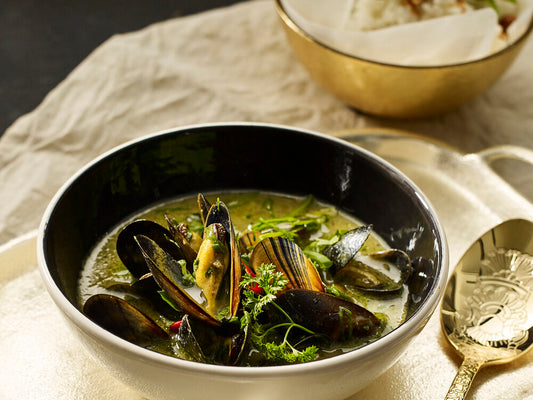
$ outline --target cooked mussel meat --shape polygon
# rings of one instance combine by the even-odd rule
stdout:
[[[335,276],[335,281],[340,284],[366,291],[377,292],[392,292],[401,290],[410,275],[411,265],[408,255],[405,252],[395,249],[373,253],[367,256],[357,255],[345,266],[339,270]],[[388,271],[391,267],[396,268],[400,271],[400,279],[394,280],[377,268],[381,265]]]
[[[218,294],[229,265],[230,252],[226,244],[229,242],[226,237],[228,234],[222,224],[218,223],[213,223],[204,229],[204,238],[199,250],[196,266],[196,283],[202,291],[207,303],[206,308],[211,315],[216,315],[217,300]]]
[[[233,318],[237,313],[240,301],[240,282],[242,275],[239,250],[233,226],[228,208],[223,202],[219,201],[212,205],[205,220],[205,225],[206,229],[213,224],[220,224],[224,228],[225,234],[224,240],[229,256],[227,260],[229,264],[226,269],[228,273],[224,276],[229,282],[229,286],[227,290],[229,294],[229,311],[226,316],[227,320]],[[197,262],[201,262],[199,254]],[[218,244],[214,243],[215,247]]]
[[[238,251],[232,225],[227,208],[222,202],[212,205],[206,220],[207,227],[204,230],[204,237],[196,259],[195,283],[201,291],[197,290],[198,296],[191,296],[192,290],[188,290],[189,280],[185,283],[185,278],[189,278],[188,274],[184,272],[178,261],[158,245],[154,240],[142,235],[134,236],[147,265],[155,280],[174,305],[192,317],[213,325],[220,325],[223,318],[231,319],[237,313],[240,296],[239,284],[241,276],[241,270]],[[220,316],[220,311],[225,314]]]
[[[410,258],[405,252],[397,249],[391,249],[363,255],[360,251],[370,234],[372,226],[366,225],[354,229],[344,234],[336,244],[326,247],[324,254],[329,257],[333,264],[332,272],[337,283],[365,291],[378,292],[392,292],[401,290],[411,275],[412,269]],[[400,274],[399,279],[395,280],[389,277],[384,271],[392,270],[398,270]]]
[[[178,262],[162,249],[152,240],[141,235],[136,237],[137,241],[153,277],[159,286],[166,294],[175,307],[179,308],[185,313],[189,314],[208,323],[216,325],[220,324],[220,321],[208,312],[201,304],[202,300],[199,296],[195,299],[187,289],[188,285],[184,285],[182,271]]]

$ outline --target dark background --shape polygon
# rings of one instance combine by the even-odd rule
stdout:
[[[114,34],[138,30],[150,24],[171,18],[193,14],[214,8],[222,7],[246,0],[0,0],[0,136],[18,117],[31,111],[42,101],[46,94],[65,78],[84,58],[104,41]]]

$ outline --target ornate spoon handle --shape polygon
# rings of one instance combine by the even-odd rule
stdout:
[[[457,373],[445,398],[445,400],[460,400],[464,399],[476,374],[485,361],[485,359],[473,357],[465,357]]]

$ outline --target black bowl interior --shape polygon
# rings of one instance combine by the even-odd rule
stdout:
[[[80,270],[93,247],[104,235],[127,217],[150,205],[185,194],[234,189],[255,189],[299,195],[313,194],[316,198],[336,206],[368,223],[393,247],[405,250],[413,257],[423,257],[428,262],[420,264],[422,269],[412,281],[412,304],[410,314],[414,312],[428,294],[441,267],[442,259],[443,238],[439,236],[434,217],[412,188],[401,175],[366,152],[327,137],[275,126],[235,124],[192,127],[152,136],[124,147],[100,159],[81,172],[62,193],[51,211],[43,233],[43,246],[46,263],[56,283],[72,304],[76,305],[76,282]]]

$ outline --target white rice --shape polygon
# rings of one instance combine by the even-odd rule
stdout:
[[[374,30],[391,26],[451,15],[459,14],[473,9],[472,6],[463,1],[453,0],[435,0],[423,2],[418,6],[419,13],[415,13],[409,4],[404,0],[348,0],[345,17],[343,24],[343,28],[351,30],[364,31]]]

